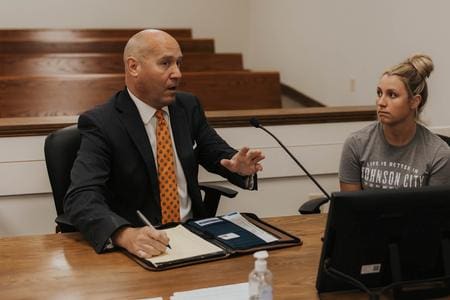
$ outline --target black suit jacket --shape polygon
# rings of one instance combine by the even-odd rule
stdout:
[[[136,214],[137,209],[141,210],[153,224],[161,224],[161,212],[156,164],[145,128],[136,106],[125,89],[114,96],[105,104],[82,114],[77,123],[82,136],[80,148],[71,173],[71,184],[65,198],[64,209],[69,219],[93,246],[97,252],[101,252],[111,235],[122,226],[143,226]],[[169,106],[172,131],[177,151],[187,182],[187,187],[192,203],[193,217],[207,217],[198,186],[198,165],[200,164],[209,171],[221,175],[240,187],[245,188],[245,178],[223,168],[219,163],[221,159],[232,157],[236,152],[208,124],[203,110],[195,96],[185,93],[177,93],[174,103]]]

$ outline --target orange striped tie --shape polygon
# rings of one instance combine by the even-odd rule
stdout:
[[[157,121],[156,133],[157,151],[158,177],[159,182],[160,200],[162,215],[162,224],[170,222],[180,222],[180,217],[179,198],[178,194],[176,174],[175,169],[175,162],[170,132],[162,110],[157,110],[155,114]]]

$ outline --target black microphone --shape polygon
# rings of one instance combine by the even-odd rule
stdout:
[[[330,200],[330,196],[325,190],[315,179],[303,166],[287,148],[278,138],[260,124],[260,122],[255,118],[251,118],[249,122],[253,127],[259,128],[263,130],[275,139],[278,143],[289,155],[303,171],[315,185],[319,188],[326,198],[315,199],[308,201],[301,206],[299,210],[300,213],[305,214],[320,213],[320,206],[329,201]]]

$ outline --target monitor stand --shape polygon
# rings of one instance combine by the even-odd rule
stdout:
[[[441,240],[442,252],[442,257],[444,272],[443,276],[447,276],[447,280],[433,281],[428,281],[425,279],[419,283],[409,282],[406,281],[402,284],[399,283],[403,281],[402,270],[401,272],[400,254],[399,249],[397,244],[389,244],[389,253],[392,281],[395,285],[398,281],[399,285],[393,288],[393,293],[394,299],[405,300],[424,299],[442,297],[450,295],[450,279],[448,278],[450,275],[450,238],[445,238]]]

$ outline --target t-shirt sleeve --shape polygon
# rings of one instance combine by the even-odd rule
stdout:
[[[346,183],[361,183],[361,165],[359,157],[360,156],[357,150],[357,141],[354,135],[348,137],[344,143],[340,161],[339,172],[339,181]]]
[[[437,153],[430,171],[430,177],[428,185],[434,185],[432,186],[441,185],[450,185],[450,147],[445,145],[439,149]]]

